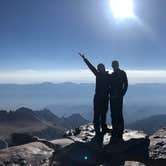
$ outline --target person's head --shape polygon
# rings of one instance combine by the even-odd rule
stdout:
[[[97,65],[97,70],[102,73],[106,72],[105,71],[105,67],[104,64],[101,63]]]
[[[112,61],[112,67],[114,71],[118,70],[119,68],[119,62],[117,60],[113,60],[115,61]]]

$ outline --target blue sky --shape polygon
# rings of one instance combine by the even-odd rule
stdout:
[[[58,81],[65,81],[66,76],[63,72],[68,72],[68,74],[75,72],[73,77],[84,77],[87,72],[83,72],[83,76],[80,76],[79,71],[87,69],[77,54],[80,51],[84,52],[91,61],[96,65],[101,61],[110,69],[112,59],[118,59],[122,67],[130,72],[134,70],[142,72],[146,70],[151,71],[157,70],[165,72],[166,68],[165,61],[166,63],[166,49],[165,45],[166,41],[166,12],[165,8],[166,4],[166,0],[133,0],[134,4],[134,12],[137,19],[126,19],[122,20],[116,19],[112,16],[110,4],[110,0],[25,0],[0,0],[0,76],[1,82],[23,82],[20,80],[26,80],[26,75],[28,73],[30,82],[35,82],[35,77],[44,74],[43,79],[38,79],[41,81],[53,81],[47,78],[54,77],[56,72],[57,81],[61,74],[64,74],[64,78]],[[53,74],[47,77],[47,72]],[[76,81],[73,79],[68,79],[66,81]],[[160,78],[165,78],[165,74]],[[90,80],[91,75],[89,75],[88,79]],[[25,74],[19,75],[20,72]],[[11,81],[11,76],[14,79]],[[79,79],[74,78],[78,81]]]

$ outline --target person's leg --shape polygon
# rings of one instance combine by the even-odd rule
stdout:
[[[102,133],[106,133],[107,128],[106,119],[106,113],[108,113],[104,110],[102,110],[101,115],[101,123],[102,129]]]
[[[94,116],[93,123],[95,131],[95,135],[98,136],[100,135],[100,121],[99,123],[100,112],[98,110],[94,110]]]
[[[101,116],[101,120],[102,132],[104,135],[107,131],[108,133],[108,128],[106,122],[107,113],[108,109],[108,99],[105,99],[103,102]]]
[[[93,123],[95,131],[95,135],[98,136],[100,136],[100,111],[98,99],[95,95],[94,100],[94,112]]]
[[[123,102],[123,98],[118,98],[114,99],[111,99],[111,105],[110,103],[111,110],[112,126],[113,130],[112,135],[112,137],[115,137],[122,138],[124,127],[124,123],[122,111]]]
[[[117,113],[118,111],[117,117],[118,121],[117,126],[117,134],[118,138],[121,138],[122,140],[123,136],[124,126],[123,111],[122,112],[123,108],[123,98],[119,98],[117,106]]]
[[[116,119],[116,100],[113,98],[111,98],[110,101],[110,109],[111,115],[112,129],[112,137],[116,137],[116,122],[117,124]]]

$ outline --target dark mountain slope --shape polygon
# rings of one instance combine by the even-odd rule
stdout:
[[[154,132],[162,127],[166,126],[166,115],[155,115],[141,120],[139,120],[133,123],[127,125],[126,127],[131,129],[142,130],[146,133],[149,134],[153,134]]]

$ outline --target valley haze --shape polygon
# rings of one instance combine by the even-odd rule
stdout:
[[[41,83],[46,81],[54,83],[70,82],[81,83],[94,83],[95,79],[93,74],[88,70],[86,66],[85,65],[85,69],[83,69],[71,70],[69,67],[69,70],[41,70],[27,69],[7,71],[0,71],[0,83],[11,83],[16,84],[14,83],[23,84],[34,84]],[[166,83],[166,70],[130,70],[125,68],[125,70],[128,76],[129,82],[130,84],[145,83]],[[110,67],[106,70],[108,70],[110,74],[112,72],[111,67],[111,60],[110,63]],[[79,60],[79,57],[75,58]],[[95,66],[98,64],[94,64]]]
[[[44,108],[48,108],[50,110],[58,116],[68,116],[74,113],[79,113],[87,119],[92,121],[93,107],[93,97],[95,88],[95,84],[91,83],[74,83],[70,82],[60,83],[55,83],[46,82],[38,84],[0,84],[0,99],[1,103],[0,110],[13,110],[17,109],[22,106],[30,108],[35,110],[39,110]],[[147,84],[134,84],[130,85],[124,101],[124,112],[126,120],[131,122],[154,115],[161,114],[166,114],[166,95],[165,97],[166,91],[166,84],[161,84],[153,83]]]

